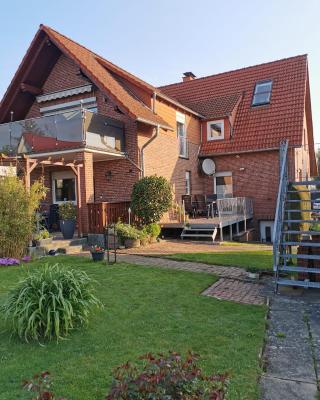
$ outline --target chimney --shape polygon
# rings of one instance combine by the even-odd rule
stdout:
[[[187,72],[183,73],[183,78],[182,76],[183,82],[190,81],[196,78],[196,76],[191,72]]]

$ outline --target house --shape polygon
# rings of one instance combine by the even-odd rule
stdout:
[[[164,176],[170,181],[176,201],[180,204],[183,194],[216,194],[218,198],[248,197],[253,199],[254,215],[251,223],[263,240],[270,235],[274,217],[279,175],[279,145],[284,138],[289,139],[289,174],[294,179],[304,179],[317,174],[314,147],[307,56],[303,55],[197,79],[192,72],[185,73],[182,82],[157,88],[142,80],[47,26],[41,25],[3,98],[0,107],[0,150],[10,156],[17,155],[30,181],[42,176],[49,189],[44,207],[70,200],[78,203],[81,234],[86,234],[98,227],[96,211],[113,213],[114,218],[124,212],[124,205],[128,205],[133,184],[141,177],[154,174]],[[203,165],[210,163],[214,173],[205,175]]]

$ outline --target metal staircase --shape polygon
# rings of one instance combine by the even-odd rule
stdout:
[[[312,199],[312,194],[316,193],[320,195],[320,190],[313,189],[320,185],[320,181],[312,181],[290,182],[288,179],[288,141],[281,143],[280,150],[280,179],[274,227],[273,247],[274,265],[275,291],[277,292],[279,286],[288,286],[310,288],[320,288],[320,231],[301,229],[302,224],[308,228],[311,224],[318,221],[312,218],[310,213],[314,212],[311,205],[316,201]],[[299,193],[304,193],[305,198],[301,199]],[[319,235],[319,241],[313,240]],[[292,251],[299,247],[299,252]],[[298,195],[299,199],[293,197]],[[306,212],[309,216],[305,217]],[[294,216],[297,213],[299,217]]]

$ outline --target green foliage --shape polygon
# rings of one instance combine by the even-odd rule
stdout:
[[[172,204],[172,194],[169,182],[164,177],[150,176],[142,179],[136,182],[133,188],[132,195],[131,207],[134,214],[138,218],[142,225],[146,225],[155,222],[159,222],[164,213],[168,211]]]
[[[314,222],[316,223],[311,224],[309,230],[312,231],[320,231],[320,223],[318,222]]]
[[[149,235],[150,236],[146,228],[147,227],[143,227],[140,231],[139,229],[139,237],[141,240],[148,239]]]
[[[15,176],[7,176],[0,179],[0,257],[11,257],[20,258],[24,255],[29,242],[31,239],[35,224],[35,212],[39,205],[41,200],[45,197],[46,189],[41,181],[36,181],[31,187],[29,192],[23,182]]]
[[[61,220],[75,220],[77,215],[77,211],[76,206],[72,203],[74,202],[65,202],[59,205],[59,216]]]
[[[34,234],[34,240],[38,240],[37,241],[44,239],[48,239],[50,236],[50,235],[47,229],[41,229],[38,233]]]
[[[147,224],[146,229],[147,233],[152,237],[156,237],[155,238],[159,236],[161,232],[161,228],[159,224],[155,223],[152,223],[148,225]]]
[[[227,374],[207,376],[203,374],[197,363],[199,357],[190,351],[185,358],[181,357],[178,353],[170,352],[168,355],[160,354],[156,356],[149,353],[139,358],[144,361],[142,369],[130,363],[125,364],[114,370],[114,380],[106,400],[134,400],[155,399],[178,400],[196,400],[200,399],[207,400],[213,399],[224,400],[227,387]]]
[[[133,239],[133,240],[141,238],[140,237],[140,232],[138,229],[131,225],[118,222],[116,225],[116,230],[117,234],[121,241],[123,241],[127,239]]]
[[[100,301],[94,296],[92,289],[91,280],[85,272],[78,270],[68,269],[58,264],[50,266],[46,264],[38,270],[29,274],[25,279],[21,280],[17,286],[10,292],[8,298],[3,307],[6,320],[10,322],[13,332],[18,335],[21,339],[26,341],[33,340],[39,341],[44,339],[46,340],[59,339],[68,335],[71,330],[87,323],[91,307],[101,305]]]

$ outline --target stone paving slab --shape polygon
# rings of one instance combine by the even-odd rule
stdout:
[[[247,274],[245,270],[241,268],[212,265],[201,263],[181,261],[172,260],[158,257],[153,257],[136,255],[120,254],[119,253],[118,258],[119,261],[133,264],[137,264],[145,266],[154,266],[161,267],[169,269],[173,269],[189,271],[196,272],[203,272],[216,275],[222,277],[241,279],[247,279]]]
[[[221,278],[215,283],[207,289],[201,294],[212,297],[216,298],[220,300],[228,300],[240,303],[247,304],[261,305],[265,303],[266,299],[261,293],[261,285],[254,283],[231,279]]]
[[[288,380],[278,379],[273,377],[267,376],[263,376],[261,379],[261,400],[316,400],[317,392],[317,386],[312,383],[301,382]]]

